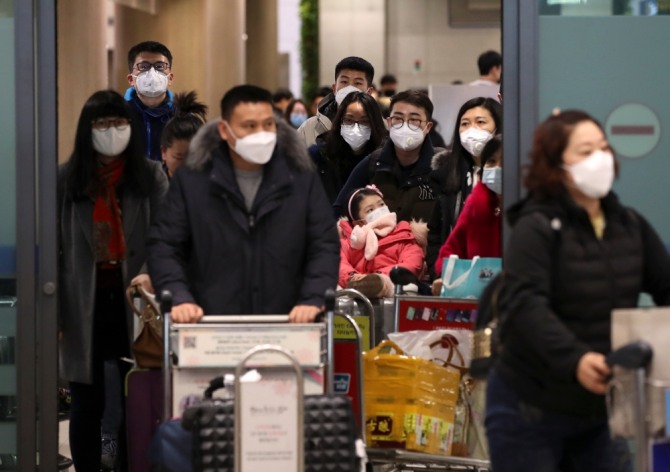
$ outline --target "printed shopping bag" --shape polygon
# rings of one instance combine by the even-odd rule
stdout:
[[[457,255],[453,255],[443,261],[442,280],[443,284],[440,296],[450,298],[473,299],[478,299],[486,286],[502,268],[502,262],[501,258],[482,258],[476,255],[472,260],[464,259],[459,259]]]

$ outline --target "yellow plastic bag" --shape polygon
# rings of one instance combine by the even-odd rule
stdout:
[[[459,392],[460,372],[450,367],[443,367],[425,359],[408,356],[393,342],[385,340],[372,350],[364,353],[364,390],[366,410],[366,438],[369,446],[396,448],[447,455],[451,453],[451,444],[453,440],[454,410]],[[385,352],[392,349],[395,353]]]

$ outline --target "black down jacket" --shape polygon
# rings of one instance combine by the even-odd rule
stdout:
[[[278,124],[278,144],[270,161],[263,168],[263,178],[251,210],[247,211],[237,183],[226,143],[219,136],[216,123],[212,122],[202,128],[193,140],[186,163],[175,173],[164,205],[149,235],[149,272],[156,290],[171,290],[175,304],[190,302],[199,304],[206,314],[286,314],[297,304],[322,306],[326,289],[336,287],[339,263],[339,241],[330,205],[304,146],[295,131],[282,123]]]
[[[591,350],[605,354],[610,351],[611,311],[617,308],[636,307],[641,292],[650,293],[658,305],[670,305],[670,258],[661,240],[646,220],[634,210],[622,207],[614,194],[610,194],[601,201],[606,223],[602,240],[597,238],[587,213],[566,194],[551,201],[541,202],[535,200],[523,201],[508,212],[513,231],[505,254],[506,288],[515,291],[509,298],[513,306],[505,307],[507,317],[502,332],[504,348],[496,368],[524,401],[547,410],[582,416],[604,416],[606,412],[604,397],[590,393],[577,381],[576,370],[580,357]]]

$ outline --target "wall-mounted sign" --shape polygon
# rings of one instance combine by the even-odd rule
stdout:
[[[605,129],[610,143],[618,155],[630,158],[642,158],[651,152],[659,142],[661,134],[660,121],[655,113],[650,107],[637,103],[629,103],[618,106],[610,113],[605,124]]]

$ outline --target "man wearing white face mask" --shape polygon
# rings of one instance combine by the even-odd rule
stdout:
[[[241,85],[227,91],[221,102],[221,118],[202,127],[192,142],[188,157],[172,178],[166,204],[150,234],[148,266],[156,290],[170,290],[173,295],[172,319],[176,322],[194,322],[204,314],[267,314],[288,313],[292,322],[310,322],[322,308],[325,290],[336,286],[339,261],[339,242],[325,193],[304,146],[296,132],[283,120],[276,121],[273,115],[271,95],[268,91],[251,85]]]
[[[370,184],[376,185],[384,195],[384,200],[392,212],[396,213],[400,221],[422,220],[427,222],[432,212],[435,201],[435,196],[429,177],[431,171],[431,161],[438,156],[446,153],[445,149],[433,147],[427,135],[432,125],[433,104],[426,94],[418,91],[407,91],[396,94],[391,100],[390,116],[387,120],[390,138],[381,149],[376,150],[357,165],[339,194],[334,205],[336,213],[344,215],[347,197],[355,189]]]
[[[162,156],[160,146],[161,135],[166,123],[174,116],[175,111],[173,102],[174,96],[168,88],[171,84],[173,79],[172,66],[172,54],[165,45],[152,41],[146,41],[133,46],[128,52],[128,64],[129,72],[127,79],[130,86],[126,91],[124,98],[131,103],[132,107],[143,126],[147,158],[161,162]]]
[[[304,140],[305,146],[309,147],[316,143],[316,137],[330,130],[332,125],[332,121],[336,114],[339,106],[348,94],[355,91],[370,92],[370,88],[374,78],[374,67],[367,61],[359,57],[352,56],[343,59],[335,67],[335,81],[332,85],[332,93],[320,101],[316,115],[306,120],[298,130]]]

